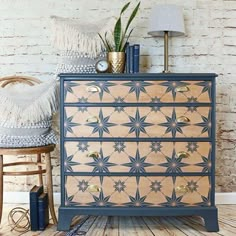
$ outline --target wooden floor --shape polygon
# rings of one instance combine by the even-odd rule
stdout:
[[[187,235],[192,236],[213,235],[236,236],[236,205],[218,205],[219,213],[219,221],[220,231],[217,233],[208,233],[205,229],[202,221],[200,217],[107,217],[103,216],[95,217],[89,217],[82,226],[77,234],[77,235],[96,236],[167,236],[183,236]],[[23,234],[12,231],[8,224],[8,220],[7,220],[9,211],[16,206],[12,205],[4,205],[4,210],[2,223],[0,229],[0,235],[13,236],[17,235],[32,236],[42,235],[45,236],[65,236],[66,232],[60,232],[56,231],[56,226],[50,225],[45,231],[39,232],[28,232]],[[27,208],[27,205],[22,205],[21,207]],[[84,215],[82,218],[85,219]]]

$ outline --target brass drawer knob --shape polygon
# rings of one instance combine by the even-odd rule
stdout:
[[[100,157],[99,156],[99,153],[96,151],[90,151],[87,155],[87,157],[96,158]]]
[[[182,93],[187,92],[190,90],[189,87],[185,86],[179,86],[177,87],[176,87],[175,91],[178,92]]]
[[[92,192],[101,192],[101,188],[96,185],[89,185],[87,189],[87,191]]]
[[[189,158],[190,156],[190,154],[186,152],[182,151],[181,151],[177,153],[177,157],[180,158]]]
[[[189,190],[188,186],[180,185],[181,186],[177,186],[175,189],[176,193],[184,194],[190,192],[190,188]]]
[[[94,86],[90,86],[86,88],[86,91],[91,93],[95,93],[99,92],[100,94],[101,90],[100,87],[93,85]]]
[[[86,121],[87,122],[95,123],[99,123],[99,118],[95,116],[91,116],[87,118]]]
[[[184,116],[181,116],[177,118],[177,122],[182,122],[186,123],[190,122],[190,119],[188,117]]]

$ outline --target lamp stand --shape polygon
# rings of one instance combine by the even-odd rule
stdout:
[[[170,71],[168,69],[168,31],[164,31],[164,69],[163,73],[170,73]]]

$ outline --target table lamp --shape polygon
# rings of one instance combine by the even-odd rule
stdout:
[[[168,73],[170,72],[168,68],[168,36],[177,36],[184,35],[185,31],[183,14],[182,12],[182,8],[175,5],[172,5],[166,4],[164,5],[157,5],[153,7],[150,18],[148,34],[154,37],[161,36],[165,35],[164,36],[164,69],[163,73]]]

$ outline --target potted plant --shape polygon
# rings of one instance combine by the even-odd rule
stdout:
[[[124,72],[125,62],[125,47],[128,40],[130,36],[133,31],[133,29],[132,28],[129,32],[129,28],[139,9],[140,3],[140,1],[137,5],[132,12],[130,16],[124,29],[122,27],[122,16],[129,6],[131,2],[127,2],[129,3],[125,4],[120,13],[119,17],[116,22],[114,28],[113,34],[111,38],[113,39],[111,40],[108,39],[107,32],[105,34],[103,38],[103,36],[99,34],[99,36],[101,39],[108,53],[108,61],[110,64],[110,71],[113,73],[122,73]]]

